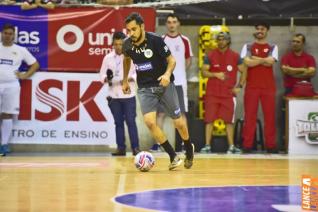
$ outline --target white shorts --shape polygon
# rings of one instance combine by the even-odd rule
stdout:
[[[0,113],[15,114],[15,115],[19,114],[20,100],[20,86],[15,86],[11,87],[0,87]]]

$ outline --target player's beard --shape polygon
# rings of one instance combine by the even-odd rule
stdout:
[[[143,32],[141,32],[139,37],[134,41],[132,42],[135,43],[139,43],[142,38]]]

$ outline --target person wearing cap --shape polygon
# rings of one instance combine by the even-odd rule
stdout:
[[[284,78],[284,89],[285,87],[284,95],[287,96],[294,96],[292,95],[301,96],[315,95],[312,89],[304,89],[304,84],[305,86],[307,81],[309,83],[311,79],[315,76],[316,70],[316,65],[315,58],[311,55],[304,51],[304,48],[306,40],[305,36],[300,33],[296,33],[292,38],[291,47],[291,51],[282,56],[281,63],[281,68]],[[283,110],[282,117],[282,135],[285,136],[285,119],[286,115],[285,106],[284,102],[282,110]],[[307,87],[311,87],[308,84]],[[300,82],[304,80],[305,82]]]
[[[208,53],[204,59],[204,64],[202,68],[202,76],[208,78],[205,99],[205,117],[206,129],[205,138],[206,146],[200,152],[205,153],[210,152],[210,143],[212,136],[213,122],[219,118],[223,119],[226,125],[226,129],[229,146],[228,153],[239,153],[242,151],[234,146],[234,131],[233,127],[235,106],[236,106],[236,100],[235,96],[240,92],[245,82],[246,74],[246,68],[239,54],[230,49],[231,38],[229,33],[225,32],[220,32],[216,36],[218,48]],[[237,74],[239,70],[241,72],[239,82],[237,84]]]
[[[276,85],[273,70],[274,63],[278,61],[278,49],[277,45],[268,43],[266,38],[270,27],[269,23],[263,22],[255,24],[255,30],[254,34],[255,41],[244,45],[241,52],[241,58],[243,58],[245,64],[248,66],[246,84],[244,99],[244,115],[243,138],[243,151],[247,153],[251,152],[255,135],[257,116],[257,114],[259,103],[261,103],[264,118],[265,144],[268,153],[277,153],[276,138],[275,104]]]
[[[289,94],[296,83],[301,81],[305,81],[310,82],[311,78],[315,76],[316,70],[316,65],[315,58],[309,54],[304,51],[304,47],[306,40],[305,36],[300,33],[293,35],[291,46],[291,51],[284,55],[281,60],[281,69],[284,76],[284,81],[285,95]]]

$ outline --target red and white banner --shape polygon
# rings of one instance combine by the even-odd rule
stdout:
[[[21,91],[20,114],[18,120],[14,124],[11,143],[44,144],[68,144],[91,145],[108,145],[111,147],[116,147],[114,121],[106,100],[108,92],[107,86],[100,83],[98,74],[70,73],[44,73],[38,72],[31,79],[23,81],[21,87]]]
[[[57,8],[53,10],[43,10],[43,8],[37,8],[32,10],[26,11],[21,10],[19,5],[0,5],[0,26],[6,23],[10,23],[14,25],[16,30],[16,43],[25,47],[36,57],[40,64],[42,70],[54,71],[81,72],[94,72],[98,71],[102,62],[103,58],[112,48],[112,37],[114,32],[119,31],[125,32],[125,18],[132,12],[138,12],[144,17],[145,25],[145,30],[155,32],[155,23],[156,13],[153,8],[120,8],[116,9],[112,7],[106,8],[83,7],[77,8]],[[26,67],[21,68],[26,70]]]
[[[58,8],[49,13],[48,20],[48,66],[50,70],[61,71],[94,71],[99,70],[101,64],[104,56],[112,50],[112,36],[115,31],[123,31],[126,35],[125,24],[125,19],[132,11],[141,13],[144,18],[146,30],[154,32],[155,28],[155,13],[154,9],[144,8],[133,9],[131,8],[119,8],[121,9],[107,8],[100,9],[94,8]]]

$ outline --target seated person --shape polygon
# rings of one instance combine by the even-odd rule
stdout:
[[[23,10],[27,10],[34,9],[40,7],[47,9],[54,9],[55,7],[54,3],[51,2],[53,1],[47,0],[25,0],[21,5],[21,9]]]

